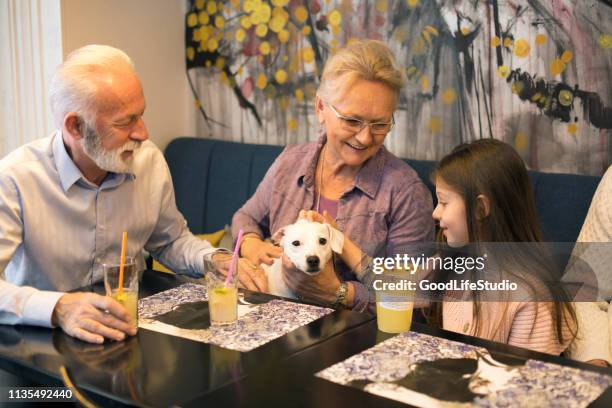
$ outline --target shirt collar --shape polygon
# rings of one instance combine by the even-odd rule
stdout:
[[[317,164],[319,156],[324,145],[326,141],[326,135],[322,131],[316,143],[315,149],[308,153],[304,160],[301,161],[302,165],[297,174],[299,179],[303,179],[304,184],[309,187],[313,187],[314,185]]]
[[[381,183],[386,159],[386,149],[384,145],[381,145],[376,154],[365,162],[357,174],[355,184],[355,186],[361,190],[372,199],[374,198]]]
[[[67,152],[63,141],[62,132],[58,130],[54,136],[53,145],[53,154],[55,163],[59,176],[62,187],[66,192],[75,182],[84,177],[70,157]]]
[[[68,154],[65,146],[63,140],[62,132],[58,130],[54,136],[53,145],[53,154],[61,185],[65,192],[74,184],[81,180],[87,185],[96,186],[86,179]],[[117,173],[109,172],[106,178],[99,188],[111,188],[121,184],[127,179],[135,179],[134,173]]]
[[[386,147],[382,145],[373,157],[372,157],[365,162],[357,173],[354,186],[373,199],[375,196],[381,181],[386,159]],[[316,143],[315,149],[304,158],[302,167],[297,171],[298,181],[302,179],[305,185],[309,187],[314,186],[317,162],[322,149],[327,140],[325,131],[321,131],[320,135]]]

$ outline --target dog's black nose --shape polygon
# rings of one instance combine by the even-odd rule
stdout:
[[[308,256],[306,260],[309,267],[310,268],[318,268],[320,263],[319,257],[317,256]]]

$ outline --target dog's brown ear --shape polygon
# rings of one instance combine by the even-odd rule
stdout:
[[[285,227],[282,227],[273,234],[272,239],[273,242],[278,245],[282,245],[281,242],[285,232]]]
[[[342,253],[344,242],[344,237],[343,233],[338,230],[330,225],[326,223],[325,226],[327,227],[329,234],[328,233],[330,246],[333,252],[340,254]]]

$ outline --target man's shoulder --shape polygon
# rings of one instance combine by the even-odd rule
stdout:
[[[142,143],[135,156],[134,165],[134,170],[136,174],[147,174],[155,173],[154,170],[166,171],[167,167],[164,155],[158,147],[152,142],[147,140]]]
[[[0,160],[0,174],[3,176],[13,176],[30,171],[33,169],[38,169],[46,167],[52,162],[52,144],[53,136],[38,139],[28,143],[14,150]]]
[[[139,154],[143,160],[150,160],[159,158],[160,156],[163,157],[163,154],[156,144],[149,140],[145,140],[141,145],[139,150],[140,150]]]
[[[153,164],[158,163],[161,159],[165,161],[164,155],[156,144],[149,140],[145,140],[140,146],[136,155],[136,159],[139,164],[149,166]]]

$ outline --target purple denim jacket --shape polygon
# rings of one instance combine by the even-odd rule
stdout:
[[[377,153],[365,162],[357,174],[354,185],[343,194],[338,203],[337,226],[344,234],[370,256],[393,256],[397,253],[418,252],[414,244],[432,242],[434,238],[433,208],[431,194],[417,174],[410,166],[381,146]],[[245,233],[256,233],[263,237],[268,237],[282,227],[294,223],[301,209],[314,210],[316,163],[327,136],[323,134],[318,141],[287,146],[271,166],[253,196],[234,214],[232,222],[232,233],[235,238],[242,227]],[[372,285],[375,275],[368,269],[357,276],[341,261],[340,257],[335,257],[335,267],[341,279],[351,283],[355,290],[355,300],[352,309],[356,311],[373,310],[375,306],[375,296]]]

